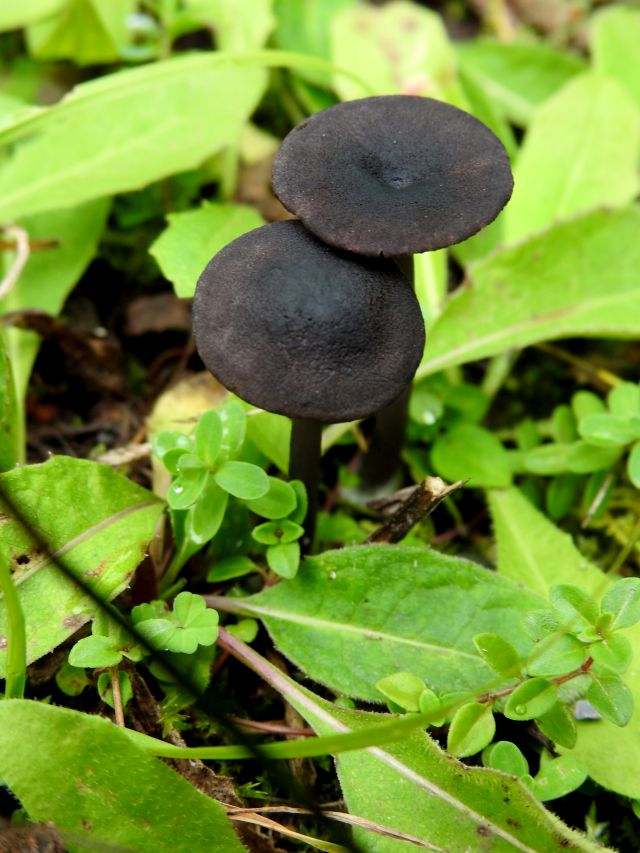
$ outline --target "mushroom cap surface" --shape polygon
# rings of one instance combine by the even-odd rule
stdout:
[[[400,256],[442,248],[465,240],[493,220],[508,201],[514,186],[507,152],[498,138],[479,120],[458,108],[433,99],[416,96],[393,95],[371,97],[339,104],[317,113],[294,128],[284,140],[274,162],[272,179],[275,193],[286,208],[293,213],[318,237],[334,247],[369,256]]]
[[[419,305],[410,285],[392,260],[356,257],[327,247],[296,221],[276,222],[244,234],[215,255],[198,280],[193,306],[195,344],[205,365],[220,382],[243,399],[263,409],[293,417],[336,423],[366,417],[393,401],[413,377],[424,349],[424,327]]]

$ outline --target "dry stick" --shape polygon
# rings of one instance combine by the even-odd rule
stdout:
[[[18,226],[11,225],[5,227],[3,230],[15,239],[15,250],[16,254],[13,262],[4,278],[0,283],[0,300],[4,299],[11,291],[25,267],[30,255],[30,247],[28,234],[26,230]]]
[[[412,490],[409,496],[391,516],[387,521],[386,521],[366,539],[364,544],[385,543],[394,543],[400,541],[422,518],[431,513],[440,502],[453,492],[459,489],[464,485],[465,481],[461,481],[448,485],[440,477],[427,477]]]

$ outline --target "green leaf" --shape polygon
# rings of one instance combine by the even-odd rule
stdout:
[[[458,758],[468,757],[479,752],[490,743],[494,736],[496,727],[495,720],[491,708],[488,704],[468,703],[457,710],[452,718],[447,739],[447,751]]]
[[[284,416],[253,409],[247,418],[246,431],[247,439],[285,474],[288,472],[291,429],[291,420]]]
[[[56,13],[68,0],[20,0],[20,2],[5,2],[0,10],[0,32],[22,28]]]
[[[578,441],[569,446],[566,458],[567,469],[578,474],[592,473],[612,467],[620,456],[621,450],[617,447],[606,447],[593,445],[586,441]]]
[[[521,677],[521,662],[517,650],[499,635],[490,633],[483,633],[474,637],[473,642],[479,653],[489,666],[505,678]]]
[[[576,586],[568,584],[559,584],[551,588],[549,599],[552,609],[559,623],[567,630],[575,634],[592,626],[597,622],[599,614],[599,607],[596,601],[582,589]]]
[[[10,221],[25,214],[77,204],[87,200],[142,187],[165,176],[193,168],[226,145],[234,142],[263,92],[266,77],[263,68],[237,62],[221,53],[197,53],[118,72],[79,85],[62,101],[0,133],[0,158],[4,155],[0,169],[0,220]]]
[[[536,475],[549,476],[561,474],[567,471],[567,458],[569,450],[569,446],[565,444],[550,443],[529,449],[522,455],[522,462],[526,471]]]
[[[110,206],[110,200],[98,200],[70,209],[50,212],[21,219],[17,223],[26,229],[31,239],[54,240],[57,245],[52,248],[31,253],[18,283],[0,303],[0,313],[36,308],[55,316],[59,314],[67,297],[94,255]],[[20,410],[20,419],[24,419],[24,400],[32,367],[41,342],[40,336],[33,332],[8,327],[6,331],[7,352],[14,375],[16,400]],[[13,258],[13,253],[0,251],[0,269],[7,269]],[[21,432],[25,429],[21,422]]]
[[[273,28],[275,21],[271,9],[273,0],[253,0],[252,4],[239,3],[235,0],[186,0],[185,5],[190,14],[201,20],[203,25],[215,29],[216,47],[221,50],[238,51],[255,49],[263,46]]]
[[[189,539],[197,545],[204,545],[214,537],[222,525],[228,502],[228,493],[219,487],[213,478],[209,475],[197,501],[188,511],[185,526],[185,532]]]
[[[265,523],[258,526],[252,530],[252,538],[256,541],[267,545],[288,544],[297,540],[303,535],[304,529],[299,525],[285,519],[280,521],[274,521]]]
[[[551,635],[539,643],[532,651],[526,665],[527,670],[530,675],[551,677],[571,672],[581,666],[587,660],[588,652],[584,644],[569,634]]]
[[[451,482],[463,479],[469,479],[469,485],[474,487],[499,488],[510,485],[512,477],[509,456],[501,443],[490,431],[476,425],[463,423],[454,426],[436,439],[432,448],[431,458],[434,468],[441,477]]]
[[[417,379],[451,366],[494,355],[514,347],[522,347],[543,340],[576,336],[634,337],[640,333],[640,284],[636,272],[640,265],[640,246],[635,238],[640,228],[640,210],[632,207],[621,211],[593,213],[570,222],[558,225],[518,246],[501,250],[473,266],[468,275],[468,284],[457,290],[430,331],[425,360],[417,372]]]
[[[72,666],[82,668],[101,668],[114,666],[120,663],[122,659],[122,655],[112,638],[103,636],[88,636],[78,641],[69,652],[69,662]]]
[[[279,519],[289,515],[296,508],[297,498],[296,492],[291,484],[274,477],[268,476],[269,489],[262,497],[246,501],[247,506],[256,514],[270,519]]]
[[[583,70],[585,66],[583,61],[544,42],[506,42],[485,38],[463,40],[456,45],[462,69],[476,81],[496,105],[515,124],[526,126],[534,114],[535,108],[543,103],[570,79]]]
[[[220,452],[222,444],[222,425],[218,412],[214,409],[200,415],[195,431],[195,452],[205,466],[211,467],[215,464]]]
[[[180,592],[174,601],[172,617],[178,625],[188,631],[197,641],[197,645],[211,645],[217,638],[218,615],[216,611],[207,608],[206,603],[202,597],[188,592]]]
[[[585,559],[573,544],[571,538],[553,525],[524,498],[515,488],[506,492],[492,492],[490,499],[498,546],[498,572],[545,596],[551,587],[559,582],[577,585],[598,599],[611,586],[611,579]],[[563,747],[574,748],[574,753],[584,760],[590,776],[601,785],[631,798],[640,798],[640,784],[636,770],[640,762],[640,747],[637,736],[637,717],[633,717],[632,724],[622,729],[607,720],[579,722],[577,728],[577,740],[575,744],[561,742]],[[625,677],[638,706],[640,702],[640,674],[633,667]],[[636,623],[630,630],[629,636],[634,646],[640,643],[640,627]]]
[[[542,802],[559,798],[568,794],[580,787],[587,777],[587,772],[583,762],[574,755],[564,755],[543,763],[539,772],[534,779],[531,789],[535,796]]]
[[[627,461],[627,473],[631,482],[636,488],[640,489],[640,442],[636,442],[631,449]]]
[[[483,751],[482,758],[483,764],[494,769],[519,778],[529,773],[529,768],[527,760],[518,747],[510,741],[498,741]]]
[[[217,801],[202,794],[161,761],[150,756],[131,741],[122,729],[103,718],[32,701],[14,700],[0,702],[0,775],[27,811],[32,820],[55,823],[71,849],[80,850],[119,848],[144,853],[192,853],[202,847],[202,839],[207,837],[210,853],[241,853],[244,849],[231,827],[222,807]]]
[[[618,416],[627,418],[638,417],[640,414],[640,386],[637,384],[623,381],[611,389],[607,395],[607,405],[611,413]]]
[[[115,708],[113,693],[113,680],[110,672],[101,672],[98,678],[97,685],[98,693],[103,702],[112,708]],[[117,676],[120,692],[120,702],[123,708],[126,708],[127,704],[133,697],[133,691],[130,678],[128,673],[124,671],[118,671]]]
[[[633,650],[629,639],[625,636],[618,634],[614,634],[595,644],[590,647],[589,651],[594,660],[601,666],[621,674],[627,671],[633,658]]]
[[[231,634],[244,642],[249,643],[253,642],[256,638],[259,630],[259,624],[256,620],[250,619],[241,619],[235,624],[230,624],[225,626],[227,631]]]
[[[136,0],[69,0],[59,13],[29,27],[26,33],[26,39],[29,52],[34,58],[41,60],[69,59],[80,65],[87,65],[119,61],[130,39],[126,18],[136,11]]]
[[[515,689],[508,699],[504,709],[504,715],[510,719],[517,720],[524,720],[533,719],[548,712],[557,701],[557,688],[555,684],[544,678],[537,677],[526,680]]]
[[[576,420],[579,421],[588,414],[603,413],[606,411],[606,407],[602,399],[592,392],[581,389],[574,393],[571,398],[571,406]]]
[[[253,500],[264,496],[269,490],[269,478],[265,471],[257,466],[250,463],[235,461],[230,461],[225,463],[213,474],[216,483],[230,494],[240,499]]]
[[[433,11],[402,0],[396,0],[379,8],[360,5],[345,9],[333,18],[331,30],[332,61],[338,66],[359,73],[366,67],[368,84],[376,95],[397,94],[428,95],[442,99],[460,98],[461,94],[456,80],[456,59],[441,17]],[[342,100],[348,100],[372,94],[345,76],[335,77],[334,88]]]
[[[337,764],[339,779],[349,812],[409,834],[443,851],[475,851],[490,844],[496,852],[557,853],[559,847],[587,853],[594,853],[603,849],[562,824],[559,819],[536,803],[520,782],[492,770],[467,766],[448,756],[423,732],[417,731],[389,745],[342,753]],[[315,695],[279,672],[276,668],[249,649],[250,661],[320,735],[360,731],[389,718],[385,715],[343,709]],[[354,837],[363,849],[391,853],[401,849],[396,841],[376,836],[375,840],[364,830],[355,828]]]
[[[569,749],[573,749],[576,744],[577,736],[577,727],[575,718],[571,711],[565,704],[559,702],[554,705],[546,712],[536,718],[536,723],[544,735],[545,735],[556,744]]]
[[[180,454],[176,456],[175,465],[172,465],[177,472],[177,463],[183,453],[192,452],[194,449],[194,443],[192,437],[175,431],[163,431],[153,436],[152,443],[152,449],[155,456],[165,464],[165,456],[179,450]]]
[[[193,297],[197,280],[212,257],[230,242],[248,231],[263,225],[264,221],[255,208],[243,205],[204,202],[200,208],[179,213],[167,214],[168,225],[151,246],[149,250],[158,263],[163,274],[173,285],[177,296],[184,298]]]
[[[595,15],[592,19],[592,56],[595,69],[619,83],[635,101],[640,108],[640,72],[637,61],[637,47],[640,40],[640,12],[630,4],[610,8]]]
[[[450,557],[423,548],[377,545],[348,547],[305,560],[296,578],[287,584],[279,584],[247,599],[224,598],[215,607],[262,619],[280,650],[310,677],[340,693],[372,701],[380,701],[374,685],[381,678],[397,670],[413,672],[438,693],[484,689],[496,679],[473,645],[474,635],[496,630],[515,647],[520,657],[526,656],[532,644],[522,630],[521,615],[542,605],[542,600],[468,561]]]
[[[15,466],[23,456],[24,451],[21,445],[22,432],[21,413],[22,408],[17,399],[12,367],[8,357],[4,332],[0,329],[0,472],[9,470]]]
[[[171,484],[167,493],[167,501],[172,510],[181,510],[189,507],[196,502],[202,492],[209,477],[207,470],[200,465],[189,466],[185,464],[183,469],[179,469],[179,475]],[[181,455],[179,466],[183,463],[185,455]]]
[[[426,714],[430,715],[429,726],[440,726],[444,724],[446,717],[441,711],[442,704],[435,692],[428,688],[424,688],[420,694],[418,701],[419,707],[418,709],[421,714]]]
[[[77,696],[81,694],[85,688],[90,684],[90,680],[83,668],[78,668],[73,666],[68,663],[64,663],[56,673],[55,678],[56,684],[61,691],[69,696]]]
[[[17,468],[0,476],[0,559],[8,563],[13,572],[26,622],[28,662],[33,661],[50,651],[85,624],[96,612],[96,603],[71,577],[76,578],[102,600],[111,600],[125,588],[154,534],[164,504],[149,492],[134,484],[108,467],[84,460],[58,456],[43,464]],[[15,517],[9,500],[38,536],[63,563],[69,575],[63,573]],[[6,636],[6,615],[4,605],[0,600],[0,636]],[[6,653],[3,649],[0,653],[0,672],[4,673]]]
[[[640,620],[640,578],[624,578],[617,581],[605,595],[601,604],[602,613],[611,613],[615,617],[609,630],[614,631],[634,625]]]
[[[506,242],[514,243],[556,222],[597,208],[621,206],[631,201],[638,190],[637,161],[640,142],[640,124],[635,106],[631,99],[615,82],[594,73],[585,73],[570,81],[538,108],[534,114],[514,169],[514,192],[504,215],[504,237]]]
[[[300,563],[301,550],[298,542],[291,542],[293,543],[272,545],[267,548],[266,555],[267,563],[270,569],[283,578],[290,579],[294,578],[297,574]]]
[[[217,583],[243,576],[258,570],[257,566],[250,558],[243,555],[234,555],[223,559],[216,563],[207,573],[207,581],[211,583]]]
[[[586,698],[603,717],[618,726],[627,726],[633,714],[634,704],[633,695],[626,684],[618,674],[599,665],[595,665],[590,669],[591,683],[586,694]]]
[[[424,681],[417,676],[410,672],[397,672],[379,679],[375,686],[385,697],[404,709],[408,711],[420,711],[420,698],[425,690]]]
[[[238,400],[232,399],[224,404],[221,408],[217,409],[218,415],[222,423],[222,438],[221,453],[226,458],[236,456],[240,451],[244,443],[246,431],[246,415],[243,407]]]
[[[640,417],[630,418],[609,413],[588,415],[579,422],[579,431],[582,438],[594,445],[606,447],[621,447],[640,438]]]

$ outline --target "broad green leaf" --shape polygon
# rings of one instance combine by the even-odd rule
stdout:
[[[291,420],[284,416],[253,409],[248,415],[246,426],[246,438],[285,474],[288,472],[291,429]]]
[[[432,463],[437,473],[448,481],[469,480],[469,486],[476,487],[497,488],[509,486],[513,477],[508,453],[492,432],[474,424],[463,423],[454,426],[435,440],[431,454]]]
[[[122,660],[122,654],[118,649],[113,639],[105,636],[89,636],[79,640],[71,649],[69,655],[69,663],[74,667],[101,668],[115,666]]]
[[[576,743],[577,735],[577,727],[576,720],[572,712],[565,704],[558,702],[548,711],[536,718],[536,723],[542,732],[556,744],[567,749],[573,749]]]
[[[68,0],[9,0],[5,1],[0,9],[0,32],[22,28],[56,13]]]
[[[632,482],[635,487],[640,489],[640,442],[636,442],[632,447],[627,460],[627,473],[631,482]]]
[[[571,755],[564,755],[543,763],[539,772],[534,779],[531,788],[536,797],[542,801],[552,800],[564,796],[580,787],[587,777],[587,772],[584,764],[578,757]]]
[[[267,564],[271,570],[280,576],[286,579],[291,579],[295,577],[299,569],[301,552],[300,546],[298,542],[292,542],[268,546],[266,553]]]
[[[26,40],[30,55],[39,60],[50,60],[69,59],[80,65],[115,62],[121,59],[124,49],[131,39],[126,19],[137,10],[136,0],[69,0],[58,13],[29,27],[26,33]]]
[[[222,598],[217,608],[252,616],[263,620],[279,649],[312,678],[343,694],[379,702],[380,695],[374,686],[379,679],[399,670],[413,672],[438,693],[465,690],[483,690],[495,683],[496,677],[477,652],[472,640],[478,633],[499,631],[523,657],[532,648],[520,622],[525,611],[540,608],[542,600],[470,562],[423,549],[378,545],[346,548],[306,559],[295,579],[244,599]]]
[[[614,617],[610,630],[614,631],[632,626],[640,622],[640,578],[625,578],[618,581],[608,590],[601,603],[601,609],[603,613],[611,613]]]
[[[245,233],[264,224],[264,220],[255,208],[243,205],[204,202],[200,208],[179,213],[167,214],[168,225],[151,246],[149,250],[158,263],[163,274],[173,285],[177,296],[184,298],[193,297],[197,280],[212,257],[233,240]]]
[[[525,757],[517,746],[509,741],[500,741],[491,745],[483,751],[482,758],[484,765],[516,777],[521,777],[529,773],[528,763]]]
[[[445,853],[464,853],[486,848],[494,853],[557,853],[559,849],[570,849],[580,853],[595,853],[604,849],[566,826],[537,802],[519,781],[492,770],[466,766],[448,756],[424,732],[418,731],[390,745],[342,753],[337,762],[338,774],[348,809],[352,813],[404,832]],[[385,715],[343,709],[315,695],[290,679],[246,646],[242,656],[322,735],[361,730],[391,718]],[[379,853],[400,853],[406,849],[406,843],[356,829],[354,838],[364,849]]]
[[[569,535],[561,531],[544,517],[517,488],[502,491],[494,491],[489,494],[489,500],[498,549],[498,572],[512,581],[547,597],[552,586],[563,584],[578,586],[587,594],[597,599],[603,594],[609,582],[599,570],[580,554]]]
[[[493,669],[505,678],[521,677],[521,661],[516,649],[499,635],[490,633],[477,634],[473,639],[474,644],[480,654],[489,665]]]
[[[277,519],[287,517],[296,507],[296,493],[290,483],[286,482],[275,477],[269,477],[269,489],[262,497],[246,501],[247,506],[255,513],[266,518]]]
[[[567,468],[572,472],[578,474],[591,473],[601,471],[614,465],[622,452],[619,447],[610,447],[598,446],[585,441],[577,441],[568,447],[566,457]]]
[[[29,213],[73,205],[87,200],[142,187],[157,179],[198,166],[204,159],[234,141],[260,98],[266,81],[263,68],[235,61],[218,52],[182,56],[133,69],[123,70],[77,86],[65,100],[0,133],[0,157],[5,154],[0,171],[0,220],[11,220]]]
[[[228,493],[219,487],[212,477],[208,477],[197,502],[188,510],[185,527],[185,531],[189,538],[197,545],[204,545],[212,539],[221,527],[228,504]]]
[[[550,677],[565,674],[577,669],[587,660],[588,652],[586,646],[577,639],[569,634],[552,635],[538,644],[532,651],[526,665],[526,669],[530,675]]]
[[[628,418],[640,416],[640,385],[629,382],[622,382],[612,388],[607,395],[607,405],[612,414]]]
[[[195,432],[195,451],[198,456],[206,466],[210,467],[214,465],[218,457],[222,443],[222,423],[217,411],[215,409],[204,413],[199,419]]]
[[[611,587],[611,579],[582,556],[568,535],[562,532],[537,511],[517,489],[507,491],[490,493],[490,501],[498,548],[498,572],[542,595],[547,595],[551,587],[560,582],[579,586],[598,600]],[[640,718],[637,710],[629,725],[621,728],[606,720],[578,722],[575,748],[571,742],[557,741],[562,747],[571,749],[585,762],[590,776],[602,786],[632,798],[640,798],[640,781],[636,770],[640,763],[640,744],[636,733]],[[640,671],[632,667],[625,677],[636,705],[640,705]],[[636,648],[640,647],[640,629],[636,623],[626,635]],[[550,737],[554,737],[551,726],[548,731]],[[555,721],[552,728],[558,730]]]
[[[586,67],[583,61],[546,43],[524,43],[499,41],[486,38],[482,39],[468,39],[457,43],[457,51],[462,70],[471,77],[514,124],[524,126],[529,123],[536,107],[543,103],[562,86]]]
[[[269,478],[265,471],[257,466],[250,463],[235,461],[230,461],[223,464],[214,475],[214,479],[219,486],[237,498],[248,500],[253,500],[263,497],[269,490]]]
[[[339,11],[356,5],[356,0],[275,0],[276,26],[273,36],[274,44],[281,49],[295,51],[329,60],[331,55],[330,36],[330,25],[334,17]],[[330,89],[331,80],[328,72],[315,69],[300,69],[296,72],[303,78]]]
[[[338,13],[333,19],[331,29],[332,60],[337,66],[359,73],[366,68],[368,83],[377,95],[400,94],[424,95],[459,102],[463,97],[456,79],[456,58],[440,15],[406,0],[392,0],[381,7],[358,5]],[[372,94],[342,75],[334,80],[334,87],[342,100],[349,100]]]
[[[8,356],[4,331],[0,330],[0,472],[9,470],[15,466],[23,456],[24,450],[21,446],[22,428],[22,407],[17,399],[12,366]]]
[[[145,555],[163,508],[163,502],[106,466],[83,460],[59,456],[42,464],[17,468],[0,476],[0,559],[7,560],[13,571],[26,621],[28,661],[33,661],[50,651],[96,614],[96,603],[81,587],[87,587],[103,600],[111,600],[126,587],[135,569]],[[63,573],[16,519],[9,501],[63,564],[69,574]],[[6,614],[0,600],[0,636],[6,636]],[[4,671],[6,651],[0,651],[0,672]],[[83,586],[73,581],[76,576]]]
[[[640,41],[640,11],[629,4],[604,10],[592,18],[591,46],[594,66],[597,71],[614,79],[635,99],[636,103],[640,108],[640,68],[637,61],[637,52]]]
[[[425,689],[424,681],[412,673],[408,672],[398,672],[378,680],[375,686],[386,698],[408,711],[420,711],[420,698]]]
[[[599,607],[593,597],[577,586],[568,584],[560,584],[551,588],[550,595],[550,603],[555,616],[562,627],[574,633],[584,630],[594,625],[599,617]]]
[[[634,656],[633,649],[629,640],[626,636],[619,634],[613,634],[605,639],[601,642],[593,644],[589,650],[590,654],[599,665],[607,668],[621,674],[627,671]]]
[[[252,0],[251,4],[241,0],[185,0],[184,5],[189,14],[198,19],[205,25],[214,28],[217,48],[226,51],[238,51],[255,49],[263,46],[275,23],[272,11],[273,0]]]
[[[630,443],[640,438],[640,417],[631,418],[610,413],[588,415],[581,419],[579,426],[579,431],[582,438],[592,444],[607,447],[620,447]]]
[[[539,341],[572,336],[636,337],[640,332],[640,242],[636,239],[640,224],[640,210],[633,207],[622,211],[593,213],[569,223],[559,225],[521,245],[499,251],[471,268],[468,285],[458,289],[431,330],[427,340],[425,359],[417,373],[418,379],[447,367],[494,355],[514,347],[523,347]],[[545,142],[551,152],[554,146]]]
[[[31,239],[55,241],[56,247],[32,252],[16,286],[0,303],[1,314],[24,309],[39,309],[55,316],[59,314],[66,299],[93,257],[109,211],[110,200],[98,200],[69,209],[54,211],[21,219],[19,223],[28,233]],[[23,428],[23,402],[32,368],[40,343],[40,337],[34,332],[8,328],[6,332],[7,349],[14,376],[17,402],[20,408],[21,432]],[[7,269],[13,259],[13,253],[0,251],[0,269]]]
[[[596,710],[606,719],[618,726],[628,726],[634,711],[634,701],[632,693],[619,674],[595,664],[590,671],[591,683],[586,693],[586,697]]]
[[[447,738],[447,751],[458,758],[468,757],[476,754],[486,747],[495,734],[496,726],[494,717],[490,705],[472,702],[462,706],[455,712],[450,725]]]
[[[537,677],[526,680],[515,689],[508,699],[503,712],[507,718],[515,720],[528,720],[544,714],[550,710],[557,701],[557,686],[545,678]]]
[[[589,72],[573,79],[539,107],[534,114],[514,169],[514,192],[504,215],[503,237],[507,243],[514,243],[556,222],[597,208],[622,206],[632,200],[638,189],[637,164],[640,142],[640,114],[628,94],[609,78]]]
[[[32,820],[54,823],[63,836],[70,851],[85,851],[104,848],[150,853],[191,853],[201,848],[205,837],[209,853],[241,853],[245,849],[231,828],[222,806],[215,800],[204,795],[158,759],[152,757],[133,743],[121,728],[101,717],[88,715],[39,702],[22,700],[0,702],[0,775],[24,807]]]

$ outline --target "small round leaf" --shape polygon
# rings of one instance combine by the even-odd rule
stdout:
[[[254,500],[262,497],[268,492],[270,485],[268,476],[264,470],[255,465],[245,462],[231,461],[223,464],[214,475],[215,482],[227,492],[238,498],[246,500]]]

